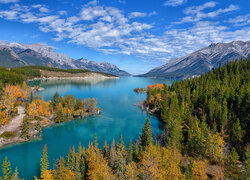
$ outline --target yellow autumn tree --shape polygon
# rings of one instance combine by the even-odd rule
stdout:
[[[4,125],[8,123],[9,119],[7,115],[7,112],[5,110],[5,106],[2,104],[0,104],[0,126]]]
[[[36,117],[43,116],[47,117],[51,115],[52,111],[51,113],[52,109],[50,107],[50,102],[46,102],[40,99],[36,99],[34,100],[29,104],[28,111],[28,115],[31,117]]]
[[[205,154],[212,162],[219,163],[223,163],[224,156],[224,151],[225,143],[223,137],[218,133],[214,133],[216,134],[209,135],[208,140],[208,148],[206,150]]]
[[[126,179],[129,180],[134,180],[138,179],[138,173],[139,175],[138,171],[137,164],[134,162],[131,163],[126,166]]]
[[[205,161],[198,160],[194,160],[192,170],[192,179],[195,179],[204,180],[208,179],[206,172],[207,170],[207,162]]]
[[[142,179],[163,179],[163,172],[161,168],[161,157],[162,151],[160,146],[149,145],[143,153],[142,151],[142,154],[140,158],[139,166],[139,170],[140,176]]]
[[[181,171],[180,166],[181,161],[182,157],[180,153],[176,147],[177,146],[173,145],[172,149],[168,149],[164,147],[162,149],[162,155],[161,166],[163,174],[163,179],[176,180],[184,179],[184,176]]]
[[[116,179],[116,178],[111,169],[108,165],[108,162],[104,159],[102,154],[101,153],[100,149],[93,147],[93,145],[90,145],[87,151],[88,157],[88,170],[87,174],[89,179],[92,180],[111,180]]]

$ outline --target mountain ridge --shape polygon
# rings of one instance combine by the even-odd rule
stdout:
[[[0,59],[0,66],[11,67],[15,67],[27,65],[35,65],[52,66],[57,68],[70,69],[84,69],[99,72],[111,74],[118,76],[131,76],[128,72],[121,70],[116,66],[110,63],[106,62],[97,62],[88,60],[83,58],[75,60],[72,58],[70,58],[65,54],[55,52],[53,47],[43,44],[36,43],[32,44],[24,44],[13,42],[12,43],[0,42],[0,46],[2,49],[0,49],[0,58],[2,53],[4,55]],[[3,48],[7,48],[9,52],[8,54],[1,52]],[[83,59],[86,61],[81,61]]]
[[[137,76],[142,77],[155,77],[176,78],[188,78],[194,76],[200,75],[201,73],[205,73],[214,68],[218,67],[221,62],[222,65],[229,61],[242,58],[248,58],[250,55],[250,41],[233,41],[228,43],[212,43],[207,47],[202,48],[194,52],[182,57],[170,59],[167,63],[161,66],[155,68],[144,74]]]

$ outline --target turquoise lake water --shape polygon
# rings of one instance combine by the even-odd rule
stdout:
[[[172,80],[156,79],[133,77],[123,77],[119,79],[113,79],[102,81],[94,80],[96,81],[70,80],[58,80],[40,81],[32,82],[31,85],[35,84],[45,88],[45,89],[37,94],[46,100],[50,100],[56,91],[62,96],[69,94],[73,95],[77,98],[85,99],[86,98],[97,98],[98,102],[97,106],[101,108],[102,111],[100,115],[93,116],[78,120],[76,120],[51,127],[42,130],[42,140],[39,140],[8,147],[0,150],[0,161],[1,163],[6,155],[11,162],[13,171],[17,166],[19,171],[19,176],[26,179],[33,179],[34,176],[39,176],[40,160],[43,148],[45,144],[47,144],[50,167],[52,168],[58,158],[61,156],[65,157],[69,148],[73,146],[77,147],[80,143],[84,146],[88,145],[89,141],[93,141],[95,132],[98,138],[99,147],[102,148],[105,138],[110,145],[114,137],[117,143],[122,135],[125,143],[128,144],[130,140],[136,140],[141,132],[144,124],[148,115],[135,105],[140,101],[145,100],[147,94],[138,94],[132,91],[134,88],[143,87],[157,83],[165,83],[169,85],[174,81]],[[153,134],[156,134],[160,132],[160,124],[155,117],[150,117]]]

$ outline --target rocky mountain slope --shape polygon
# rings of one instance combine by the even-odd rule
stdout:
[[[222,65],[229,61],[242,58],[248,58],[250,55],[250,41],[245,42],[241,41],[234,41],[229,43],[213,43],[209,46],[201,49],[193,53],[187,55],[183,57],[171,59],[164,65],[151,70],[147,73],[139,76],[146,77],[162,77],[171,78],[169,77],[178,78],[186,78],[191,77],[195,75],[199,75],[219,66],[221,61]]]
[[[130,76],[130,74],[125,71],[121,70],[116,66],[110,63],[104,62],[100,63],[83,59],[75,60],[62,53],[56,53],[52,47],[47,45],[37,43],[33,44],[28,44],[10,43],[0,42],[0,66],[9,67],[14,67],[26,65],[39,65],[48,66],[48,65],[59,68],[68,69],[86,69],[92,71],[101,72],[115,75],[120,76]]]
[[[125,71],[121,70],[116,66],[110,63],[106,62],[96,62],[85,59],[77,59],[79,60],[75,60],[75,63],[78,68],[83,69],[87,69],[91,71],[98,72],[102,72],[112,74],[119,76],[130,76],[130,74]]]

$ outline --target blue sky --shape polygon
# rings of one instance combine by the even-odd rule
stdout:
[[[169,59],[182,56],[209,45],[211,42],[229,42],[235,40],[242,40],[246,41],[250,40],[250,0],[219,0],[215,1],[199,0],[107,0],[73,0],[69,1],[65,0],[0,0],[0,40],[9,42],[28,43],[44,43],[55,48],[56,52],[64,53],[71,57],[76,59],[83,58],[100,62],[105,61],[110,62],[127,71],[133,74],[141,74],[168,61]]]

